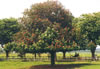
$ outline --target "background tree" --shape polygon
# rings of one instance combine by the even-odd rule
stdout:
[[[16,19],[14,18],[10,18],[8,19],[4,19],[0,20],[0,43],[2,46],[3,48],[3,44],[5,44],[12,41],[13,34],[14,34],[19,31],[18,23]]]
[[[5,44],[4,49],[6,53],[6,57],[8,60],[9,54],[10,52],[15,50],[17,46],[17,43],[13,42],[7,42],[9,43]]]
[[[74,29],[72,35],[73,33],[73,37],[72,37],[75,42],[76,42],[79,47],[80,45],[80,50],[84,50],[87,49],[88,42],[88,38],[87,40],[86,35],[81,33],[81,29],[80,28],[82,27],[80,27],[82,19],[80,17],[78,18],[74,18],[72,24],[73,22],[73,27]]]
[[[94,59],[95,58],[95,50],[96,50],[96,46],[98,45],[97,40],[99,40],[100,34],[99,33],[100,33],[100,28],[99,27],[100,27],[100,12],[97,13],[85,14],[80,17],[79,16],[80,20],[78,20],[78,24],[80,24],[80,31],[81,31],[81,35],[83,35],[85,37],[85,40],[87,40],[89,44],[91,42],[95,44],[91,46],[94,46],[94,47],[90,47],[90,49],[92,54],[92,58]],[[90,45],[91,45],[91,44]]]

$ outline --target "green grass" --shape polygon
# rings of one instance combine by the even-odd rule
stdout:
[[[100,61],[98,62],[92,62],[88,65],[83,65],[85,66],[80,67],[80,69],[100,69]]]
[[[40,65],[44,66],[42,65],[50,65],[50,62],[28,62],[14,61],[0,61],[0,69],[36,69],[31,67],[34,66],[32,67],[39,65]],[[61,65],[60,68],[61,66],[64,67],[64,69],[65,69],[65,66],[67,66],[67,67],[66,69],[71,69],[70,68],[71,65],[72,69],[100,69],[100,62],[56,62],[56,66],[57,64],[58,66]],[[70,67],[68,68],[68,65]],[[43,68],[39,68],[42,69],[43,69]],[[52,67],[51,69],[53,69]],[[45,69],[46,68],[44,68],[44,69]]]
[[[17,69],[24,68],[28,69],[30,66],[37,65],[49,64],[49,62],[44,62],[46,63],[40,62],[26,62],[16,61],[18,62],[12,61],[2,61],[4,62],[0,62],[0,69]]]

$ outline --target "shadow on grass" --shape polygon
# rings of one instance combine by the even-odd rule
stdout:
[[[46,65],[40,65],[32,66],[28,69],[79,69],[81,66],[90,65],[92,64],[58,64],[54,66]]]
[[[0,58],[0,61],[4,61],[4,59]]]

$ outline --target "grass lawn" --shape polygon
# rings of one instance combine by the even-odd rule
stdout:
[[[37,65],[41,65],[50,64],[49,62],[44,62],[46,63],[42,62],[27,62],[15,61],[0,61],[0,69],[30,69],[31,66]]]
[[[100,69],[100,62],[98,61],[99,62],[92,61],[94,62],[56,62],[56,65],[52,67],[50,66],[50,62],[28,62],[14,61],[0,61],[0,69]]]

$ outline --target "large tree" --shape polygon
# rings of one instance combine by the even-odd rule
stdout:
[[[19,21],[20,23],[21,25],[22,23],[23,28],[29,31],[30,32],[34,33],[37,37],[36,38],[38,37],[39,33],[43,33],[49,25],[49,27],[53,27],[57,30],[55,31],[58,31],[60,35],[59,38],[60,40],[64,39],[69,42],[70,42],[71,35],[72,23],[72,19],[73,17],[71,12],[67,9],[65,9],[61,3],[57,1],[53,1],[53,0],[51,1],[47,1],[43,3],[37,3],[32,5],[30,9],[26,9],[24,12],[24,14],[22,18],[21,17]],[[37,35],[35,32],[38,28],[39,32]],[[38,41],[38,40],[39,39],[35,40]],[[64,53],[66,52],[65,50]]]
[[[7,18],[9,19],[5,18],[7,19],[1,19],[0,22],[0,43],[3,47],[3,44],[5,44],[12,41],[13,34],[14,34],[19,31],[18,23],[16,19],[14,18]]]

